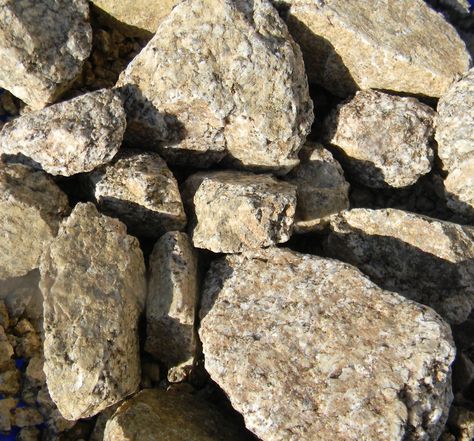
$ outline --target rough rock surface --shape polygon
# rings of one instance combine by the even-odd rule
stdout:
[[[34,108],[41,108],[55,100],[59,94],[63,92],[81,71],[82,63],[90,54],[92,43],[92,31],[89,22],[89,3],[85,0],[0,0],[0,87],[4,88]]]
[[[341,160],[352,175],[361,183],[370,187],[404,187],[415,183],[419,177],[430,171],[433,159],[432,145],[434,136],[433,120],[435,113],[431,108],[415,99],[395,96],[380,92],[367,90],[358,92],[353,98],[337,107],[326,119],[324,141],[331,144],[341,151]]]
[[[155,36],[129,66],[119,79],[118,86],[122,86],[128,118],[126,142],[139,148],[144,145],[155,148],[169,161],[196,166],[220,161],[227,152],[234,164],[250,168],[288,170],[297,163],[297,153],[304,142],[313,120],[312,107],[301,52],[288,33],[286,26],[268,0],[257,0],[250,2],[226,0],[194,0],[180,3],[161,24]]]
[[[149,261],[150,277],[148,285],[148,293],[146,309],[147,325],[147,337],[144,349],[165,364],[168,369],[168,380],[173,382],[185,380],[193,365],[196,347],[196,340],[194,326],[196,310],[198,300],[197,257],[191,241],[186,233],[170,232],[161,237],[155,245]]]
[[[268,246],[278,243],[286,242],[291,237],[296,205],[296,187],[289,183],[278,180],[269,175],[258,175],[247,172],[219,171],[192,175],[185,183],[183,198],[193,216],[190,228],[194,246],[216,252],[231,253]]]
[[[444,425],[452,397],[450,365],[455,355],[449,326],[431,310],[378,287],[352,266],[337,261],[275,248],[229,256],[213,263],[205,281],[200,335],[203,345],[206,369],[229,397],[234,408],[243,414],[246,426],[264,441],[289,440],[436,440]]]
[[[363,0],[286,0],[290,7],[287,23],[292,35],[302,48],[309,78],[337,95],[346,96],[360,89],[381,89],[437,97],[441,96],[455,78],[470,68],[470,57],[463,42],[455,30],[442,16],[432,9],[422,0],[377,0],[370,2]]]
[[[354,209],[337,215],[331,222],[332,231],[328,239],[326,250],[330,255],[354,264],[381,286],[432,307],[451,323],[462,323],[469,315],[474,305],[474,228],[436,220],[424,216],[393,209],[372,210],[368,209]]]
[[[64,417],[71,420],[89,417],[135,392],[140,380],[138,333],[138,317],[144,306],[146,291],[144,259],[137,240],[126,234],[126,228],[120,221],[99,214],[93,204],[79,203],[70,216],[61,226],[57,237],[51,244],[50,251],[43,254],[40,267],[41,275],[40,285],[44,298],[44,347],[45,363],[44,368],[51,397]]]
[[[56,104],[42,110],[24,115],[6,124],[0,134],[0,154],[11,155],[19,154],[28,157],[50,174],[68,176],[83,172],[88,172],[99,166],[109,162],[117,153],[121,145],[126,124],[125,114],[121,100],[115,91],[107,90],[102,90],[86,94],[68,101]]]
[[[89,176],[94,189],[94,195],[100,208],[104,213],[118,218],[124,222],[132,233],[141,236],[156,238],[168,231],[184,229],[187,221],[176,180],[163,159],[155,153],[132,151],[123,151],[114,163],[96,171]]]
[[[67,214],[69,208],[67,197],[46,174],[40,171],[35,171],[23,165],[7,165],[0,162],[0,223],[2,232],[0,236],[0,280],[13,277],[23,276],[33,269],[39,267],[39,259],[43,250],[56,234],[61,218]]]
[[[302,233],[322,228],[327,224],[329,216],[349,208],[349,183],[345,180],[342,168],[329,151],[319,144],[307,143],[300,152],[301,163],[288,174],[288,181],[297,186],[297,203],[295,219],[295,232]]]

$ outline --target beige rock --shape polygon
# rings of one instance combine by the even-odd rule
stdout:
[[[119,221],[99,214],[93,204],[79,203],[70,216],[61,226],[57,237],[51,244],[49,252],[43,254],[40,267],[41,275],[40,285],[44,298],[44,350],[45,362],[44,369],[50,394],[62,415],[69,420],[90,417],[134,392],[140,382],[139,350],[137,329],[138,317],[144,306],[146,292],[144,260],[137,239],[127,235],[125,226]]]
[[[286,26],[268,0],[243,1],[223,0],[188,0],[176,6],[168,17],[161,23],[155,36],[122,74],[118,83],[122,88],[128,119],[126,142],[133,146],[157,149],[167,161],[194,166],[207,166],[222,159],[227,152],[234,164],[246,168],[288,170],[297,164],[297,154],[309,131],[313,120],[312,107],[301,52],[288,33]]]
[[[42,356],[38,355],[34,355],[29,361],[26,370],[26,378],[32,383],[38,385],[45,383],[46,379],[43,368],[44,364],[44,360]]]
[[[55,433],[57,434],[68,430],[74,426],[76,422],[67,420],[63,418],[49,394],[48,389],[46,383],[45,383],[38,392],[37,397],[37,402],[40,411],[44,417],[47,427]]]
[[[50,174],[68,176],[89,171],[112,160],[120,148],[126,124],[125,114],[122,103],[116,92],[104,89],[99,91],[91,92],[70,100],[56,104],[42,110],[24,115],[6,124],[0,134],[0,153],[7,155],[15,155],[20,154],[34,161],[40,167]]]
[[[381,440],[434,440],[441,434],[452,398],[450,365],[455,352],[449,327],[431,310],[378,287],[351,266],[337,261],[274,248],[232,256],[213,262],[206,278],[200,334],[205,356],[205,366],[211,377],[228,395],[234,408],[243,414],[246,426],[264,441],[289,440]]]
[[[12,422],[12,418],[11,411],[15,408],[17,404],[17,400],[13,398],[5,398],[0,400],[0,432],[9,432],[11,429]]]
[[[15,426],[20,427],[26,427],[35,426],[43,423],[43,418],[38,410],[30,407],[24,407],[15,409],[13,418]]]
[[[40,436],[40,430],[35,427],[26,427],[21,429],[17,437],[17,441],[38,441],[41,439]]]
[[[22,165],[6,165],[0,162],[0,223],[2,230],[0,237],[0,280],[24,275],[39,265],[39,259],[43,250],[56,234],[60,220],[68,211],[68,201],[66,196],[56,185],[53,181],[42,172],[35,171]],[[4,290],[0,286],[0,291]]]
[[[405,98],[391,95],[377,91],[368,90],[357,92],[353,98],[337,107],[325,121],[325,141],[331,144],[341,151],[341,159],[351,175],[361,183],[370,187],[378,188],[385,187],[405,187],[413,184],[423,175],[430,172],[434,154],[432,147],[434,135],[433,120],[435,113],[432,109],[413,98]]]
[[[391,290],[432,307],[451,323],[462,323],[469,315],[474,305],[474,228],[441,221],[416,214],[393,209],[370,210],[366,209],[354,209],[337,215],[331,222],[332,231],[325,247],[328,254],[357,266],[383,288]]]
[[[231,253],[268,246],[278,243],[286,242],[291,237],[296,203],[296,187],[289,183],[278,180],[269,175],[257,175],[246,172],[219,171],[192,175],[185,183],[183,196],[195,218],[191,226],[192,238],[195,247],[207,249],[214,252]]]
[[[183,381],[192,369],[196,348],[196,339],[194,325],[198,299],[197,258],[191,241],[185,233],[175,232],[169,232],[160,238],[155,245],[149,261],[150,275],[146,308],[147,326],[147,334],[145,350],[162,362],[168,367],[168,380],[172,382]]]
[[[0,394],[10,395],[13,396],[18,394],[20,389],[20,373],[17,369],[13,367],[12,369],[5,372],[0,372]]]

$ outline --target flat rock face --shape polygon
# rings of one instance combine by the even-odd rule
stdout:
[[[87,0],[0,0],[0,87],[4,88],[34,108],[39,109],[54,101],[58,95],[62,93],[81,71],[83,61],[89,56],[92,45],[92,31],[89,21],[89,5]]]
[[[467,319],[474,305],[474,228],[436,220],[424,216],[393,209],[370,210],[366,209],[354,209],[336,216],[331,222],[332,231],[328,239],[326,250],[331,256],[344,260],[357,266],[383,288],[391,290],[432,307],[451,323],[460,323]]]
[[[184,229],[187,221],[176,180],[163,159],[156,153],[133,151],[123,151],[115,162],[96,171],[89,176],[93,188],[95,198],[103,212],[114,217],[120,218],[134,235],[156,238],[168,231]]]
[[[234,408],[243,414],[247,428],[264,441],[289,440],[434,440],[441,433],[452,397],[450,365],[454,357],[454,348],[449,327],[431,310],[378,287],[351,266],[334,260],[299,254],[279,248],[230,256],[214,262],[206,278],[200,334],[202,340],[206,369],[229,397]]]
[[[441,96],[456,77],[470,68],[470,57],[463,42],[453,27],[439,14],[432,9],[422,0],[377,0],[370,2],[363,0],[284,0],[290,7],[287,23],[292,35],[302,48],[309,78],[337,95],[346,96],[360,89],[381,89],[437,97]]]
[[[147,337],[144,349],[168,367],[168,380],[173,382],[185,380],[193,366],[196,347],[196,340],[194,325],[198,298],[197,257],[191,241],[186,233],[176,232],[169,232],[161,237],[155,245],[149,261],[150,278],[148,285],[148,293],[146,309],[147,325]]]
[[[232,253],[269,246],[278,243],[286,242],[291,237],[296,205],[296,187],[289,183],[278,180],[269,175],[258,175],[246,172],[220,171],[221,172],[198,173],[187,179],[184,188],[184,199],[193,215],[191,234],[194,246],[216,252]]]
[[[70,216],[61,226],[57,237],[51,244],[50,251],[43,254],[40,267],[41,275],[40,285],[44,298],[44,347],[45,363],[44,368],[51,397],[64,417],[70,420],[90,417],[134,392],[139,385],[140,375],[138,331],[138,317],[144,306],[146,293],[145,268],[143,257],[137,239],[127,235],[125,226],[119,221],[99,214],[93,204],[79,203]]]
[[[0,162],[0,223],[2,231],[0,235],[0,280],[8,278],[22,276],[39,266],[39,259],[44,249],[57,233],[60,221],[67,214],[69,209],[67,197],[45,173],[18,164],[7,165]]]
[[[433,121],[435,113],[432,109],[413,98],[404,98],[375,91],[361,91],[356,93],[355,97],[337,107],[325,121],[325,141],[338,148],[341,152],[343,161],[352,175],[361,183],[373,188],[394,187],[404,187],[414,184],[418,178],[431,170],[433,155],[432,145],[434,136]]]
[[[105,90],[88,93],[74,99],[53,105],[43,110],[27,114],[16,119],[5,125],[0,133],[0,154],[11,155],[22,154],[37,163],[40,168],[53,175],[70,176],[79,173],[91,171],[95,168],[112,160],[120,148],[126,124],[125,114],[121,100],[115,91]]]
[[[301,52],[288,33],[286,26],[269,1],[193,0],[180,3],[161,24],[155,36],[128,67],[119,80],[125,100],[128,119],[126,140],[131,146],[156,148],[168,160],[181,164],[205,166],[219,161],[227,154],[231,156],[231,161],[240,166],[261,169],[280,169],[286,171],[297,163],[297,154],[305,139],[313,120],[312,107]]]

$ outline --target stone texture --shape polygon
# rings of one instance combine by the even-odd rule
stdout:
[[[287,23],[292,35],[302,48],[309,78],[337,95],[346,96],[360,89],[381,89],[437,97],[441,96],[455,78],[470,67],[470,57],[463,42],[453,27],[439,14],[433,10],[422,0],[377,0],[370,2],[363,0],[285,0],[290,7]]]
[[[194,326],[198,295],[197,257],[191,241],[185,233],[175,232],[169,232],[161,237],[155,245],[149,261],[150,276],[148,286],[148,293],[146,309],[147,325],[147,337],[144,349],[165,364],[168,369],[168,379],[173,382],[185,380],[192,368],[196,349],[196,340]]]
[[[0,87],[4,88],[34,108],[41,108],[55,100],[69,85],[81,71],[82,63],[89,55],[92,44],[92,31],[89,22],[89,3],[85,0],[0,0]]]
[[[434,440],[441,434],[452,397],[450,365],[454,357],[454,348],[449,327],[431,310],[378,287],[351,266],[334,260],[299,254],[279,248],[235,255],[213,262],[206,278],[200,332],[207,371],[229,397],[234,408],[243,414],[247,428],[264,441],[289,440]]]
[[[43,418],[39,411],[33,408],[27,407],[21,408],[16,408],[13,414],[14,425],[18,427],[26,427],[35,426],[43,423]]]
[[[121,100],[115,91],[105,90],[91,92],[68,101],[56,104],[42,110],[24,115],[6,124],[0,134],[0,153],[7,155],[21,155],[27,157],[50,174],[68,176],[75,174],[89,171],[112,160],[120,148],[126,124],[125,114]]]
[[[11,411],[15,408],[17,404],[17,400],[13,398],[4,398],[0,400],[0,432],[9,432],[11,429],[12,418]]]
[[[190,228],[194,246],[216,252],[231,253],[268,246],[278,243],[286,242],[291,237],[296,203],[296,187],[289,183],[278,180],[269,175],[257,175],[246,172],[219,171],[192,175],[185,183],[183,197],[194,217]]]
[[[167,231],[184,229],[186,225],[186,216],[176,180],[163,159],[156,153],[133,151],[124,151],[113,164],[108,165],[89,176],[94,190],[94,196],[102,212],[111,216],[117,217],[126,224],[130,232],[139,236],[158,238]]]
[[[355,97],[339,105],[329,116],[325,122],[324,140],[337,148],[341,153],[341,159],[350,174],[361,183],[372,188],[391,187],[404,187],[414,184],[418,178],[431,170],[433,155],[432,145],[434,136],[433,120],[435,113],[432,109],[413,98],[404,98],[376,91],[369,90],[357,92]]]
[[[326,245],[326,251],[331,255],[357,266],[383,288],[398,292],[407,297],[432,307],[451,323],[460,323],[467,319],[474,305],[474,228],[441,221],[416,214],[393,209],[370,210],[366,209],[354,209],[336,216],[331,223],[332,230]]]
[[[449,425],[454,428],[458,435],[455,441],[472,441],[474,438],[474,411],[461,407],[453,406],[449,418]]]
[[[119,221],[99,214],[93,204],[79,203],[61,226],[57,237],[51,244],[49,252],[43,254],[40,267],[41,275],[40,285],[44,298],[44,369],[50,394],[62,415],[69,420],[90,417],[134,392],[140,382],[139,350],[137,329],[138,317],[144,306],[146,291],[144,259],[137,240],[126,234],[126,227]]]
[[[181,164],[206,166],[223,158],[226,153],[231,157],[230,162],[247,168],[288,170],[297,163],[297,154],[310,129],[313,118],[312,107],[301,52],[288,33],[286,26],[268,0],[243,1],[221,0],[194,0],[180,3],[160,25],[155,36],[129,66],[119,79],[128,116],[126,140],[132,146],[158,149],[166,160]]]
[[[68,201],[66,196],[46,174],[31,169],[22,165],[7,165],[0,162],[0,224],[2,228],[2,234],[0,234],[0,280],[25,275],[39,265],[39,259],[43,250],[56,234],[61,218],[68,213]],[[0,286],[0,293],[4,288]]]

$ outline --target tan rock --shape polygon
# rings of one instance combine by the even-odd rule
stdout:
[[[40,436],[40,431],[38,428],[34,427],[25,427],[20,430],[20,431],[17,437],[17,441],[38,441],[41,439]]]
[[[29,361],[27,366],[25,375],[28,380],[33,384],[40,385],[46,382],[46,379],[43,368],[44,364],[44,360],[42,356],[38,355],[34,355]]]
[[[26,427],[35,426],[43,423],[43,417],[37,409],[29,407],[24,407],[20,408],[16,408],[13,414],[14,425],[18,427]]]
[[[269,175],[257,175],[247,172],[220,171],[207,173],[198,173],[189,177],[184,186],[184,199],[195,218],[191,226],[192,238],[195,247],[217,252],[231,253],[268,246],[278,243],[286,242],[291,237],[296,203],[296,187],[289,183],[278,180]]]
[[[455,352],[449,327],[431,310],[378,287],[351,266],[334,260],[295,253],[281,249],[270,249],[234,255],[215,261],[206,277],[200,335],[203,345],[206,370],[229,397],[233,407],[244,416],[246,426],[264,441],[289,440],[421,440],[430,441],[436,439],[442,432],[452,398],[450,365]]]
[[[8,432],[11,430],[12,422],[12,418],[11,411],[16,407],[17,403],[17,399],[11,398],[4,398],[0,400],[0,432]]]
[[[0,372],[0,394],[3,394],[13,396],[18,394],[20,390],[20,373],[14,366],[12,369],[5,372]]]
[[[68,219],[61,225],[57,238],[51,243],[50,250],[43,254],[40,267],[41,275],[40,285],[44,298],[44,339],[45,372],[49,391],[53,400],[64,417],[71,420],[93,416],[105,408],[119,401],[135,391],[140,381],[139,350],[137,329],[139,313],[143,310],[146,294],[144,261],[137,239],[127,235],[125,226],[119,221],[99,214],[94,205],[79,203]]]

